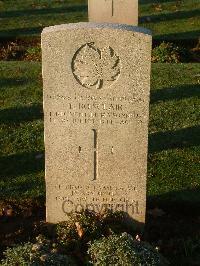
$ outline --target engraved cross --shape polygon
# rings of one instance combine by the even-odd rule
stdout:
[[[93,141],[93,153],[94,163],[93,170],[94,168],[93,175],[92,181],[97,180],[98,176],[98,133],[96,129],[92,129],[93,135],[94,136]],[[80,146],[78,147],[79,155],[82,151],[82,147]]]
[[[112,14],[111,12],[113,18],[114,14],[114,0],[111,0],[112,8]],[[111,1],[109,0],[104,0],[107,1]]]
[[[97,180],[98,176],[98,134],[96,129],[92,129],[94,136],[94,175],[93,180]]]
[[[92,181],[94,181],[98,179],[98,165],[99,167],[98,162],[98,130],[96,129],[92,129],[93,135],[93,160],[94,158],[93,163],[93,176]],[[82,147],[80,145],[78,149],[79,153],[83,152],[82,151]],[[111,149],[111,153],[113,156],[114,152],[114,148],[112,145]]]

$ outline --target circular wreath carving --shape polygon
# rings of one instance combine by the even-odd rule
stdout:
[[[110,46],[104,48],[100,50],[94,43],[87,43],[80,47],[75,54],[72,60],[72,71],[75,78],[79,84],[86,88],[91,89],[100,89],[104,87],[108,87],[112,85],[118,78],[120,74],[121,66],[120,58]]]

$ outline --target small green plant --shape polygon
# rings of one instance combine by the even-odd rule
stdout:
[[[25,56],[25,60],[28,61],[41,61],[41,47],[35,46],[37,47],[29,47],[26,51]]]
[[[34,244],[30,243],[26,243],[12,248],[8,248],[4,253],[5,259],[3,259],[0,265],[3,266],[14,266],[18,265],[31,266],[41,266],[39,265],[48,266],[63,266],[68,265],[75,266],[76,264],[71,257],[68,256],[64,254],[59,253],[59,251],[55,243],[53,243],[49,240],[43,237],[43,236],[39,236],[35,239],[38,241]]]
[[[188,61],[188,60],[190,56],[188,51],[184,48],[179,47],[175,45],[172,43],[168,43],[162,42],[159,46],[155,47],[152,52],[152,62],[167,63],[177,63],[181,62]]]
[[[177,253],[181,255],[186,258],[194,258],[198,256],[200,260],[200,235],[198,235],[194,237],[182,238],[174,239],[173,244],[173,245],[177,247]]]
[[[102,239],[94,241],[91,245],[88,252],[91,258],[91,263],[94,265],[99,265],[104,266],[111,265],[120,266],[124,265],[129,266],[155,266],[168,265],[164,258],[151,246],[147,243],[132,239],[133,237],[126,233],[124,233],[120,235],[112,235],[107,238],[103,237]]]
[[[75,245],[79,245],[79,241],[80,239],[84,239],[86,241],[95,239],[101,237],[103,233],[103,221],[100,215],[98,215],[95,213],[87,210],[80,213],[75,213],[71,214],[68,220],[64,222],[59,223],[56,227],[57,237],[59,243],[66,247],[74,246]]]
[[[185,255],[188,257],[193,257],[197,255],[197,253],[200,257],[200,236],[195,237],[197,238],[189,238],[185,240],[183,240]]]

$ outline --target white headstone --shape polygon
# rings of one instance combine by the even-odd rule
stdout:
[[[46,173],[47,221],[53,223],[66,220],[70,212],[79,211],[86,208],[99,212],[107,208],[128,213],[130,217],[139,223],[144,223],[145,219],[147,159],[149,104],[151,53],[151,36],[148,30],[131,26],[110,24],[78,23],[45,28],[42,34],[43,72],[44,88],[45,141],[46,159]]]
[[[92,22],[96,22],[105,23],[103,22],[111,23],[115,23],[132,25],[137,26],[138,24],[138,0],[88,0],[88,5],[89,21]]]

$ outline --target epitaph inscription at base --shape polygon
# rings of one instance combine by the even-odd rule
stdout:
[[[148,128],[150,79],[151,36],[149,32],[140,28],[129,26],[110,24],[78,23],[45,28],[42,35],[43,72],[44,94],[46,178],[46,189],[47,221],[53,223],[68,219],[69,212],[80,211],[86,208],[98,212],[108,208],[114,211],[123,211],[128,213],[130,217],[143,224],[145,219]]]

